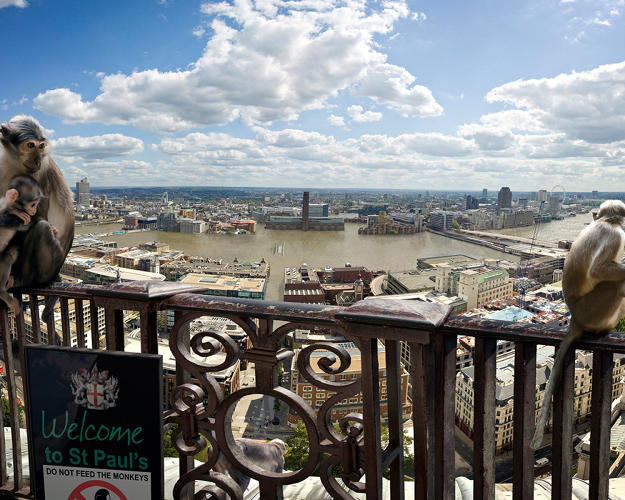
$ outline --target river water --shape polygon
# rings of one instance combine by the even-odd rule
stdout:
[[[363,265],[373,270],[405,271],[415,269],[417,258],[456,254],[463,254],[478,258],[502,258],[515,261],[517,257],[480,246],[444,237],[427,232],[407,235],[357,235],[358,224],[345,224],[345,231],[309,232],[296,231],[266,230],[259,224],[256,233],[245,235],[171,233],[159,231],[133,232],[103,237],[104,241],[116,241],[119,246],[133,246],[150,241],[159,241],[169,244],[172,249],[183,251],[187,254],[232,260],[236,256],[240,262],[264,259],[270,263],[271,271],[266,297],[270,300],[281,300],[283,291],[283,271],[285,267],[296,267],[305,262],[315,267],[342,266],[348,262],[355,266]],[[539,226],[538,239],[556,241],[562,239],[572,239],[591,219],[590,215],[579,215]],[[121,230],[121,224],[106,224],[102,225],[81,225],[76,227],[76,234],[93,233],[101,234]],[[532,227],[508,229],[500,232],[521,236],[532,237]],[[283,246],[284,254],[274,254],[275,245]]]

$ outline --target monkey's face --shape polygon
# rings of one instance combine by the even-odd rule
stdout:
[[[18,151],[21,163],[26,169],[28,173],[32,173],[36,172],[40,169],[43,159],[47,153],[47,140],[27,139],[19,144]]]
[[[37,212],[38,206],[40,202],[40,199],[36,199],[28,202],[24,204],[23,209],[26,213],[31,216],[35,216]]]

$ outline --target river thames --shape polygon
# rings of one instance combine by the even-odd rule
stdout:
[[[240,262],[264,259],[269,262],[271,269],[266,298],[272,300],[281,300],[283,291],[283,271],[285,267],[296,267],[304,263],[317,267],[333,266],[338,268],[348,262],[355,266],[365,266],[373,270],[402,271],[415,269],[417,259],[441,255],[462,254],[478,258],[501,258],[517,262],[518,257],[473,244],[448,238],[427,232],[407,235],[358,235],[359,224],[345,224],[345,231],[310,232],[294,231],[266,230],[260,223],[255,234],[230,235],[224,234],[190,234],[156,231],[140,231],[103,237],[103,241],[115,241],[120,246],[133,246],[150,241],[159,241],[169,244],[172,249],[183,251],[187,254],[231,260],[237,257]],[[574,239],[585,223],[592,220],[590,213],[552,222],[539,226],[537,238],[542,240],[557,241],[561,239]],[[101,234],[121,230],[121,224],[76,225],[76,234],[92,233]],[[507,229],[500,232],[519,236],[532,237],[533,227]],[[274,254],[275,245],[283,245],[284,254]]]

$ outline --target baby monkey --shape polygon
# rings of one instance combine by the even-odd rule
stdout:
[[[32,177],[24,175],[18,175],[11,180],[4,198],[0,199],[0,299],[16,312],[19,312],[19,304],[16,298],[6,291],[13,286],[13,280],[11,276],[11,269],[18,257],[20,250],[20,239],[14,239],[17,232],[25,233],[38,225],[46,227],[52,238],[48,238],[48,245],[52,246],[51,256],[56,255],[62,251],[54,230],[45,220],[40,218],[37,212],[40,202],[44,197],[39,185]]]

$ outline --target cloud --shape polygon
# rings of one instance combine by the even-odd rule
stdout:
[[[197,26],[192,30],[192,34],[198,38],[200,38],[204,35],[206,31],[204,27],[202,26]]]
[[[67,161],[86,160],[96,160],[129,155],[142,152],[144,148],[143,140],[118,134],[107,134],[98,136],[86,137],[74,136],[61,138],[52,142],[54,149],[54,155],[63,158]]]
[[[99,93],[92,99],[67,88],[49,89],[34,98],[34,107],[69,122],[98,122],[108,124],[127,124],[168,134],[205,126],[226,124],[241,118],[245,124],[267,124],[277,121],[295,120],[304,111],[325,108],[328,99],[343,91],[350,91],[396,111],[405,116],[422,117],[441,115],[442,109],[427,87],[415,84],[416,78],[404,68],[389,63],[374,37],[390,35],[395,22],[411,14],[404,0],[388,0],[379,5],[369,5],[364,2],[320,1],[310,0],[299,2],[286,1],[279,4],[268,0],[260,2],[205,3],[201,11],[210,17],[211,36],[200,58],[183,71],[163,71],[153,69],[125,74],[112,74],[102,77]]]
[[[368,96],[375,102],[386,106],[391,109],[395,110],[405,117],[412,117],[416,116],[427,117],[442,115],[443,109],[436,101],[428,88],[420,85],[412,85],[416,78],[403,68],[390,64],[381,64],[367,70],[366,74],[356,89],[355,94],[359,96]]]
[[[328,117],[328,121],[331,125],[344,127],[345,125],[344,117],[332,114]]]
[[[20,8],[24,8],[28,6],[28,2],[24,0],[0,0],[0,8],[9,7],[13,6],[16,7]]]
[[[382,113],[369,110],[365,112],[362,106],[358,105],[352,105],[347,108],[347,114],[356,122],[374,122],[382,120],[383,115]]]
[[[625,62],[600,66],[589,71],[564,74],[551,78],[513,81],[493,89],[485,96],[488,102],[501,102],[522,110],[527,110],[549,130],[565,133],[569,139],[579,139],[594,143],[608,143],[625,139]]]

